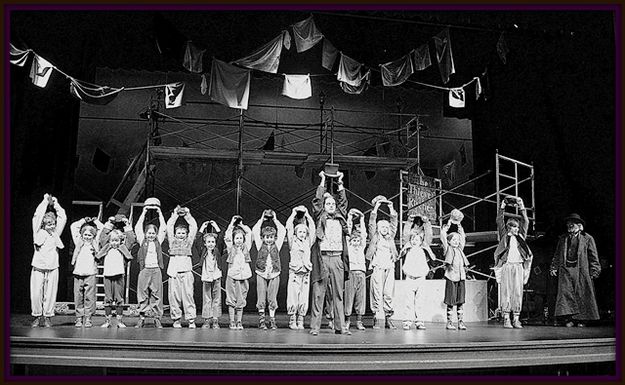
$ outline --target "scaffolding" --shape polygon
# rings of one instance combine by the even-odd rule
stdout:
[[[248,115],[240,109],[236,116],[214,120],[208,123],[236,127],[235,131],[197,139],[185,136],[189,130],[201,130],[207,123],[192,124],[164,114],[154,103],[147,110],[149,132],[145,145],[132,162],[107,204],[107,208],[113,205],[123,210],[128,209],[132,212],[141,203],[136,203],[143,194],[152,196],[157,190],[179,201],[183,206],[195,203],[211,194],[212,201],[234,193],[236,201],[236,213],[240,215],[242,198],[246,197],[273,208],[279,214],[289,216],[291,207],[311,200],[317,187],[307,189],[291,199],[281,200],[264,187],[245,176],[245,167],[251,165],[274,166],[295,166],[296,170],[305,168],[322,169],[325,163],[339,163],[342,169],[388,170],[398,173],[399,191],[387,199],[398,202],[400,223],[398,245],[403,246],[403,225],[408,212],[429,210],[436,241],[441,226],[453,208],[460,209],[473,224],[473,231],[467,232],[467,245],[472,251],[466,255],[470,260],[495,248],[498,241],[497,230],[475,231],[475,206],[479,204],[499,204],[507,194],[525,197],[533,232],[536,219],[533,166],[497,153],[495,157],[495,192],[482,197],[460,192],[461,188],[492,174],[490,170],[448,189],[443,189],[441,179],[425,176],[421,168],[421,149],[420,138],[423,130],[422,115],[416,114],[355,111],[363,114],[367,113],[397,117],[398,128],[390,130],[379,129],[374,137],[376,149],[389,144],[392,135],[398,135],[402,156],[379,156],[381,151],[377,151],[376,156],[353,154],[363,151],[362,144],[370,146],[372,127],[355,127],[336,119],[335,111],[354,111],[326,108],[320,97],[320,118],[318,124],[275,125]],[[158,183],[155,175],[156,161],[201,162],[220,162],[236,166],[232,179],[218,186],[211,186],[199,195],[181,201],[175,188]],[[265,149],[271,138],[258,136],[246,127],[272,128],[272,137],[276,131],[291,135],[297,139],[293,144],[306,143],[318,146],[318,153],[292,151],[283,144],[274,143]],[[208,207],[199,205],[193,211],[215,219],[221,224],[227,224],[229,220],[220,216]],[[163,118],[184,125],[183,129],[163,133],[159,123]],[[162,145],[163,138],[178,136],[189,142],[187,146]],[[372,210],[372,203],[351,189],[346,188],[350,197],[365,203],[369,210],[363,210],[364,215]],[[340,141],[334,131],[364,135],[363,139]],[[469,272],[489,281],[495,278],[491,271],[479,270],[471,266]],[[467,200],[466,204],[456,208],[443,198],[453,196]],[[237,145],[236,149],[219,148],[210,143],[218,139]],[[262,149],[250,147],[250,143],[266,142]],[[497,314],[498,300],[493,306],[491,314]],[[495,226],[494,218],[485,221]],[[314,132],[308,137],[302,132]],[[473,209],[473,216],[466,210]]]

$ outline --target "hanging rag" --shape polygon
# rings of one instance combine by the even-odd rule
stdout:
[[[293,25],[293,30],[296,47],[298,53],[306,51],[314,46],[323,38],[323,34],[318,30],[315,24],[312,15],[310,17],[302,21],[298,22]]]
[[[410,54],[406,55],[400,59],[380,65],[383,86],[396,86],[405,82],[408,78],[408,77],[414,73],[413,64],[411,59],[412,55],[412,51]]]
[[[271,73],[277,73],[280,61],[280,57],[282,49],[284,35],[282,33],[268,43],[259,48],[258,50],[246,57],[234,61],[235,64],[243,67]]]
[[[449,81],[450,75],[455,73],[455,69],[452,52],[450,37],[448,28],[446,28],[437,35],[433,37],[435,44],[436,50],[437,60],[443,83],[447,83]]]
[[[289,33],[287,30],[283,30],[282,32],[283,38],[283,46],[288,50],[290,50],[291,44],[291,38]]]
[[[201,76],[201,81],[200,90],[202,95],[205,95],[208,89],[208,86],[206,76],[207,75],[203,74]]]
[[[194,44],[190,41],[187,41],[183,62],[183,67],[191,72],[198,73],[202,73],[203,63],[203,55],[206,49],[201,49]]]
[[[352,86],[344,82],[340,82],[340,86],[345,93],[350,94],[360,94],[365,91],[368,87],[370,83],[371,70],[368,70],[366,74],[361,77],[359,86]]]
[[[450,107],[459,108],[464,108],[465,106],[465,92],[463,88],[455,88],[450,90],[449,91],[449,103]]]
[[[106,86],[99,86],[88,83],[72,78],[70,78],[70,93],[82,101],[90,104],[101,105],[105,105],[111,102],[125,88],[114,88]]]
[[[228,106],[232,108],[247,109],[248,106],[251,72],[250,70],[240,68],[213,58],[211,69],[209,88],[209,97],[214,101]]]
[[[322,61],[322,66],[328,70],[331,71],[338,55],[338,51],[328,39],[324,38],[323,42]]]
[[[432,65],[431,60],[428,44],[424,44],[414,50],[414,70],[419,71],[424,70]]]
[[[311,80],[309,75],[284,75],[284,80],[282,94],[283,95],[293,99],[306,99],[312,96]]]
[[[23,67],[28,59],[29,53],[33,51],[29,49],[27,50],[23,50],[16,48],[11,42],[10,45],[10,63],[18,66]]]
[[[355,60],[348,57],[341,52],[340,55],[339,67],[337,75],[337,81],[344,82],[352,86],[356,87],[360,86],[361,80],[360,72],[362,65]]]
[[[183,94],[184,96],[185,83],[183,82],[174,83],[165,85],[165,108],[173,108],[180,107],[182,104]]]
[[[34,85],[42,88],[46,87],[46,86],[51,75],[53,69],[53,65],[45,59],[34,53],[34,58],[32,62],[30,73],[30,77]]]

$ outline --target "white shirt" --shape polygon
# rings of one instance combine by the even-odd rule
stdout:
[[[148,242],[147,251],[145,259],[145,267],[148,268],[157,268],[159,267],[158,262],[158,258],[154,241],[150,242]]]
[[[51,234],[41,228],[37,233],[34,240],[36,244],[41,246],[35,248],[31,265],[37,269],[46,270],[52,270],[59,267],[59,259],[58,248],[63,248],[63,245],[59,237],[55,234]]]
[[[510,235],[509,246],[507,261],[509,263],[522,263],[523,261],[518,248],[518,242],[516,238],[516,236],[512,235],[511,237]]]
[[[212,252],[209,251],[205,257],[202,269],[202,275],[201,280],[207,282],[212,282],[222,277],[222,272],[217,266],[217,262],[215,257]]]
[[[74,267],[73,274],[81,276],[86,276],[95,275],[97,272],[97,267],[94,255],[95,253],[95,249],[91,243],[86,243],[82,245],[82,246],[77,256]]]
[[[391,247],[395,247],[394,240],[380,237],[378,241],[377,248],[372,260],[371,266],[380,268],[385,269],[389,269],[394,268],[394,263],[392,259],[392,254]]]
[[[366,271],[365,256],[365,247],[361,245],[355,247],[348,243],[348,248],[349,270],[352,271]]]
[[[343,244],[342,239],[343,235],[342,228],[340,221],[336,219],[327,219],[324,233],[324,237],[320,244],[320,251],[343,251]]]
[[[420,277],[424,277],[428,274],[429,270],[429,265],[428,267],[425,251],[421,247],[417,246],[412,246],[409,250],[406,255],[405,260],[402,269],[405,274],[416,278]]]
[[[292,243],[290,251],[290,256],[289,269],[297,273],[304,273],[312,271],[312,266],[310,257],[310,245],[307,239],[302,241],[298,239],[294,239]]]
[[[110,277],[113,276],[124,274],[124,258],[122,253],[117,249],[111,248],[105,257],[104,264],[104,276]]]
[[[245,256],[241,249],[236,248],[235,255],[234,254],[233,262],[229,264],[228,272],[228,276],[236,280],[243,280],[248,279],[252,276],[251,269],[249,263],[245,262]]]

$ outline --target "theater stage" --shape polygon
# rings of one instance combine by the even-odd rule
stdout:
[[[170,319],[165,319],[164,329],[155,329],[151,323],[144,329],[135,329],[136,317],[126,317],[127,329],[101,329],[102,317],[95,317],[95,327],[88,329],[75,329],[72,316],[56,316],[53,328],[29,328],[30,316],[14,316],[11,323],[10,340],[11,371],[13,375],[53,375],[196,374],[257,374],[261,373],[322,374],[378,374],[405,373],[440,375],[445,374],[487,374],[614,375],[616,343],[614,326],[600,326],[577,328],[526,325],[523,329],[503,329],[498,322],[467,322],[468,331],[444,330],[445,323],[426,323],[427,330],[373,330],[369,316],[365,331],[352,330],[352,336],[336,335],[325,327],[316,338],[304,330],[289,330],[287,315],[278,315],[278,330],[259,330],[256,326],[257,316],[248,313],[244,318],[245,329],[241,331],[229,330],[223,322],[222,329],[172,329]]]

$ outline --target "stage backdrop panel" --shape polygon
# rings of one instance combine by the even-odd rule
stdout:
[[[432,280],[425,280],[423,291],[417,306],[417,311],[421,319],[427,322],[446,322],[446,306],[443,302],[445,290],[445,279],[436,279]],[[488,321],[487,296],[487,280],[466,280],[466,301],[464,307],[464,320],[467,322]],[[406,305],[409,297],[405,280],[396,280],[393,300],[394,314],[392,318],[397,320],[414,319],[414,316],[407,314]],[[456,315],[454,314],[454,323]]]

